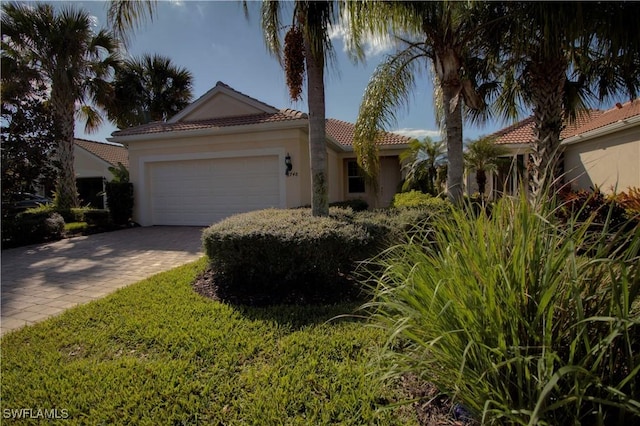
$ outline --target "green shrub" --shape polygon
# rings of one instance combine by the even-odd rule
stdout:
[[[64,220],[61,215],[56,212],[48,210],[45,208],[38,208],[19,213],[12,221],[3,224],[3,240],[6,240],[8,246],[18,246],[38,243],[61,238],[64,230]]]
[[[313,217],[308,209],[280,210],[270,209],[232,216],[208,228],[203,234],[204,251],[209,257],[214,271],[235,295],[244,293],[258,303],[260,298],[268,298],[267,302],[323,299],[331,300],[350,290],[345,279],[353,269],[356,261],[363,260],[369,253],[371,237],[366,230],[349,219],[353,213],[349,210],[332,210],[332,217]]]
[[[605,229],[594,239],[587,223],[579,223],[574,217],[559,225],[550,206],[534,210],[524,198],[516,200],[505,198],[495,204],[491,216],[453,209],[449,215],[435,216],[424,238],[415,238],[388,251],[373,265],[374,299],[367,306],[375,324],[387,330],[389,342],[381,359],[385,378],[413,372],[460,402],[483,424],[559,425],[570,424],[631,424],[640,414],[640,226],[614,236]],[[590,244],[589,257],[578,254],[578,249]]]
[[[375,246],[378,250],[374,255],[392,246],[400,243],[413,236],[415,232],[424,230],[435,214],[431,211],[423,208],[404,208],[402,209],[389,209],[359,212],[354,215],[354,221],[360,225],[365,227],[372,237]]]
[[[108,209],[87,209],[84,213],[83,218],[87,223],[90,227],[99,229],[100,230],[108,230],[111,226],[111,217]]]
[[[361,199],[352,199],[343,201],[330,203],[330,207],[343,208],[351,208],[354,212],[365,211],[369,208],[368,204],[365,200]]]
[[[565,222],[573,218],[581,223],[590,222],[592,228],[602,228],[606,222],[612,230],[616,230],[622,226],[626,226],[628,219],[625,208],[612,197],[607,197],[597,189],[594,191],[564,191],[560,193],[560,201],[562,205],[557,211],[557,216]]]
[[[443,201],[437,198],[419,191],[412,190],[408,192],[400,192],[393,196],[390,207],[400,208],[405,207],[426,207],[435,202],[437,202],[433,200],[438,200]]]
[[[133,197],[133,184],[128,182],[113,182],[107,182],[105,186],[106,190],[108,208],[110,212],[113,223],[117,225],[126,225],[132,217],[133,213],[134,198]]]

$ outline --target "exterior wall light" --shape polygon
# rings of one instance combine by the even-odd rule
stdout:
[[[289,153],[288,152],[285,158],[285,164],[286,168],[285,172],[286,176],[290,176],[293,167],[292,164],[291,157]]]

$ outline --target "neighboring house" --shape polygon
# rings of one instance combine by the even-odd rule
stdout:
[[[562,144],[564,148],[564,182],[569,183],[573,190],[583,189],[587,190],[597,187],[604,192],[623,191],[631,187],[640,187],[640,99],[618,105],[608,111],[592,110],[579,116],[575,122],[565,124],[565,128],[561,133]],[[493,196],[517,193],[520,183],[527,178],[530,148],[533,141],[533,116],[492,134],[496,143],[508,148],[511,161],[506,161],[504,166],[488,180],[487,191]],[[477,191],[472,174],[467,181],[468,193]]]
[[[124,144],[129,150],[130,178],[134,185],[134,220],[144,226],[157,225],[183,225],[206,226],[232,214],[271,207],[286,208],[311,205],[310,163],[308,143],[308,117],[304,113],[289,109],[278,109],[235,90],[220,81],[211,90],[166,122],[155,122],[114,132],[109,140]],[[330,202],[361,198],[367,201],[371,207],[389,205],[401,181],[399,154],[408,147],[409,138],[385,132],[380,148],[381,167],[378,193],[374,193],[360,174],[352,144],[354,125],[343,121],[327,119],[328,181]]]
[[[95,208],[105,208],[104,183],[113,179],[113,175],[108,169],[111,167],[117,167],[118,163],[121,163],[128,168],[128,154],[127,150],[123,145],[109,142],[99,142],[76,138],[75,142],[74,157],[75,155],[74,166],[79,196],[82,206],[90,205]]]

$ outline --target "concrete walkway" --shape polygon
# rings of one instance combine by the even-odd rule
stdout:
[[[201,238],[202,228],[192,227],[145,227],[72,238],[50,243],[5,250],[1,251],[1,297],[0,326],[2,335],[9,331],[44,320],[73,306],[100,298],[120,288],[139,281],[157,273],[171,269],[202,257]]]

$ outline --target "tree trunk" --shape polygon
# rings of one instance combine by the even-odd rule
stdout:
[[[305,39],[305,48],[307,72],[307,90],[309,117],[309,144],[311,175],[312,195],[312,216],[328,216],[329,212],[328,201],[328,174],[326,136],[325,109],[324,76],[324,58],[316,58],[312,53],[308,43]]]
[[[435,71],[441,86],[444,114],[444,134],[446,139],[448,163],[447,174],[447,191],[448,199],[455,205],[461,205],[463,198],[463,175],[464,171],[463,154],[462,101],[463,103],[462,84],[460,80],[461,62],[455,50],[450,46],[444,46],[437,50],[433,59]]]
[[[532,146],[530,178],[530,188],[534,199],[538,199],[541,194],[555,182],[559,183],[561,170],[561,165],[560,161],[562,150],[560,143],[560,133],[563,128],[563,96],[565,80],[566,60],[560,55],[551,60],[543,60],[531,64],[527,76],[529,81],[534,109],[534,128],[533,133],[534,141]]]
[[[476,182],[478,186],[478,190],[482,200],[485,196],[486,185],[487,179],[486,173],[484,169],[477,169],[476,172]]]
[[[52,87],[51,99],[52,105],[52,113],[55,124],[55,133],[58,146],[57,154],[60,165],[56,187],[57,196],[56,197],[57,206],[61,209],[67,209],[77,207],[79,205],[74,166],[74,131],[75,123],[74,118],[75,106],[73,98],[68,95],[71,91],[54,84]]]
[[[462,116],[462,98],[457,96],[459,89],[456,85],[445,81],[442,83],[442,88],[444,107],[445,135],[447,146],[448,167],[447,170],[447,190],[448,198],[454,205],[461,205],[463,197],[463,174],[464,170],[463,157],[463,139]]]

